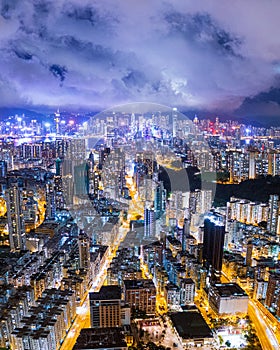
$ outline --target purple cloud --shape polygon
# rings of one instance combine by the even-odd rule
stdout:
[[[153,0],[139,2],[135,0],[127,2],[119,0],[90,1],[68,0],[60,0],[6,1],[2,0],[1,4],[0,27],[0,97],[1,105],[39,105],[62,106],[73,105],[94,108],[103,108],[126,102],[143,101],[182,106],[187,108],[224,109],[231,111],[242,105],[243,101],[279,85],[277,78],[279,74],[280,50],[278,31],[278,15],[280,11],[280,3],[275,0],[268,2],[238,0],[231,4],[219,1],[206,1],[187,2],[182,0],[168,1]]]

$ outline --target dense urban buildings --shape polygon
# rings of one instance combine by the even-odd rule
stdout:
[[[217,198],[219,187],[235,189],[265,179],[268,183],[279,180],[278,141],[280,128],[261,128],[227,121],[200,119],[196,116],[193,121],[181,115],[176,108],[165,112],[152,111],[141,113],[107,111],[100,115],[84,117],[82,121],[57,111],[48,124],[23,116],[17,116],[1,123],[2,135],[0,153],[0,283],[0,346],[12,350],[39,349],[48,350],[149,348],[149,343],[166,348],[218,348],[230,343],[239,348],[250,346],[259,347],[258,338],[250,337],[254,324],[261,342],[271,347],[279,342],[278,335],[265,337],[260,329],[280,330],[279,267],[280,246],[279,191],[271,192],[262,202],[252,196],[236,196],[231,193],[222,204]],[[16,128],[20,120],[23,129]]]

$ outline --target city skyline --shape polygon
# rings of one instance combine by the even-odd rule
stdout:
[[[205,350],[280,350],[280,40],[277,35],[280,9],[279,0],[194,1],[172,0],[131,1],[113,0],[0,0],[0,332],[0,349],[7,350],[194,350],[198,348]]]
[[[148,104],[130,104],[92,116],[87,122],[76,122],[73,117],[56,111],[52,116],[51,123],[18,115],[0,123],[1,136],[0,159],[0,256],[2,262],[1,273],[0,347],[13,350],[80,350],[89,346],[93,349],[149,350],[194,349],[198,346],[205,350],[226,348],[264,350],[279,348],[280,310],[279,285],[280,227],[280,127],[260,127],[241,124],[235,120],[224,121],[195,118],[191,120],[181,116],[177,108],[162,109],[162,105]]]
[[[100,110],[119,104],[139,101],[165,104],[178,107],[181,111],[192,110],[227,114],[240,117],[254,117],[258,120],[269,118],[277,120],[280,113],[279,103],[280,99],[279,85],[280,59],[279,39],[277,35],[279,6],[277,0],[267,3],[260,1],[237,1],[230,5],[216,1],[207,2],[159,1],[139,3],[133,1],[128,4],[120,1],[90,1],[85,4],[79,0],[65,1],[25,1],[9,3],[3,0],[1,4],[0,24],[1,28],[0,44],[2,72],[0,78],[0,107],[26,107],[37,110],[57,108]]]

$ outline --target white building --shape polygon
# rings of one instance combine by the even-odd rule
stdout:
[[[255,281],[254,291],[253,298],[257,300],[264,299],[266,298],[268,283],[268,281],[264,281],[263,279],[259,279]]]
[[[190,278],[182,278],[180,282],[180,304],[183,305],[191,304],[194,302],[195,290],[195,282]]]
[[[226,283],[222,284],[216,284],[210,287],[208,297],[209,304],[214,311],[218,314],[239,314],[237,313],[247,314],[249,297],[243,289],[238,285],[234,283]]]

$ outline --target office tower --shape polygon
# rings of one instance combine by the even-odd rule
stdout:
[[[154,200],[154,204],[156,219],[158,219],[162,216],[165,211],[166,207],[166,191],[163,186],[163,182],[160,182],[156,187],[155,191]]]
[[[148,207],[146,207],[144,213],[144,236],[145,238],[152,237],[155,235],[156,225],[156,217],[155,213],[154,208]]]
[[[256,177],[256,166],[255,153],[254,151],[250,151],[249,154],[249,179],[255,179]]]
[[[277,231],[278,222],[279,206],[279,196],[277,195],[270,195],[269,202],[269,211],[267,224],[267,228],[270,233],[275,234]]]
[[[102,286],[99,292],[89,293],[90,307],[91,328],[117,327],[121,325],[121,287],[113,285],[115,286]]]
[[[85,163],[78,165],[74,166],[74,195],[79,196],[84,196],[88,194],[89,183],[88,172],[88,164],[86,163]]]
[[[79,237],[78,237],[79,257],[79,267],[81,268],[88,269],[90,266],[90,241],[87,235],[82,231],[81,230]]]
[[[217,215],[211,214],[206,217],[204,221],[204,227],[203,250],[203,257],[205,266],[209,269],[209,271],[215,275],[215,276],[219,277],[222,269],[223,249],[224,245],[225,231],[225,226],[221,217]]]
[[[280,317],[280,274],[270,274],[268,284],[266,295],[265,304],[267,307],[275,311],[277,316]]]
[[[22,250],[26,249],[26,238],[25,231],[24,222],[21,205],[21,195],[20,190],[18,184],[14,184],[6,191],[7,201],[7,213],[8,225],[9,235],[10,249],[13,251],[18,250]]]

